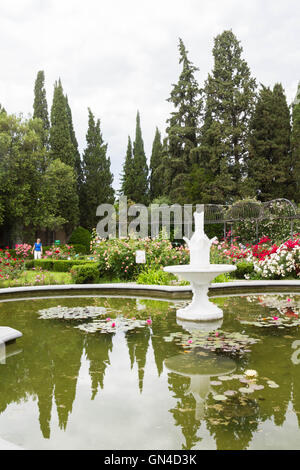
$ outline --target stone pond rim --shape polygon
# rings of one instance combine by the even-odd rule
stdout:
[[[64,296],[104,295],[111,296],[150,297],[167,300],[172,299],[192,299],[192,290],[190,286],[143,285],[132,283],[108,283],[106,284],[74,284],[56,285],[34,286],[3,288],[0,289],[0,301],[10,300],[17,300],[23,298],[39,297]],[[274,280],[252,281],[241,280],[229,282],[211,284],[209,287],[209,297],[232,295],[268,293],[300,292],[300,280]]]

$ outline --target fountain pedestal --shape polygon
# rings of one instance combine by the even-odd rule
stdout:
[[[169,266],[164,268],[165,271],[172,273],[190,282],[193,294],[193,298],[191,303],[187,307],[177,310],[177,318],[184,320],[197,321],[211,321],[223,318],[223,311],[215,304],[210,301],[208,297],[208,291],[211,281],[216,277],[222,273],[233,271],[237,268],[233,265],[211,265],[206,269],[196,269],[189,265],[179,265],[177,266]]]
[[[168,266],[163,269],[167,272],[172,273],[179,277],[189,281],[191,285],[193,294],[193,300],[186,308],[177,310],[177,317],[184,320],[197,321],[207,321],[218,320],[223,317],[223,312],[218,306],[209,301],[208,296],[208,291],[211,281],[220,274],[236,270],[236,266],[227,264],[211,264],[209,263],[211,245],[216,238],[209,240],[204,231],[204,210],[200,213],[194,212],[195,224],[195,231],[190,240],[184,238],[190,249],[190,264],[186,265]]]

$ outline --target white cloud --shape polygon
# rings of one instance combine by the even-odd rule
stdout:
[[[101,119],[103,137],[108,143],[116,187],[126,150],[128,133],[134,138],[136,110],[140,110],[142,129],[147,154],[149,158],[156,125],[164,132],[166,120],[171,109],[166,100],[171,92],[171,84],[177,81],[180,70],[178,62],[178,36],[182,38],[190,54],[190,58],[200,69],[198,76],[199,82],[203,83],[212,66],[212,56],[213,38],[224,30],[232,28],[244,48],[244,55],[258,83],[269,85],[279,82],[283,84],[290,103],[294,97],[300,76],[298,55],[299,47],[299,18],[300,8],[298,0],[253,0],[247,3],[236,0],[188,0],[184,2],[177,0],[169,0],[148,2],[140,0],[112,0],[108,2],[93,0],[12,0],[0,6],[0,61],[1,65],[0,82],[0,102],[11,112],[27,114],[32,111],[34,81],[38,70],[45,70],[48,103],[51,107],[54,80],[60,76],[71,106],[75,128],[81,149],[84,148],[87,123],[87,108],[91,107],[96,117]]]

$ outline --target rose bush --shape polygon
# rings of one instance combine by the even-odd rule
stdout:
[[[160,269],[164,266],[170,265],[185,264],[189,263],[189,250],[182,246],[174,248],[169,240],[151,240],[150,238],[140,239],[135,239],[131,238],[102,240],[95,237],[92,242],[91,246],[93,255],[98,261],[100,275],[106,275],[110,277],[117,277],[125,279],[132,279],[136,277],[141,270],[145,269],[145,264],[140,264],[136,263],[136,250],[144,250],[146,254],[146,265]]]

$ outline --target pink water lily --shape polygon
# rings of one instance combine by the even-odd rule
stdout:
[[[111,326],[114,327],[116,326],[116,323],[114,321]]]
[[[189,345],[190,344],[194,342],[192,340],[188,340]]]
[[[106,320],[107,322],[112,320],[111,319],[109,316],[107,319],[106,317]]]
[[[151,319],[147,319],[146,321],[148,325],[152,324],[152,320]]]
[[[286,300],[289,302],[292,300],[289,298]]]
[[[273,320],[275,320],[275,321],[279,319],[279,317],[273,316]]]

